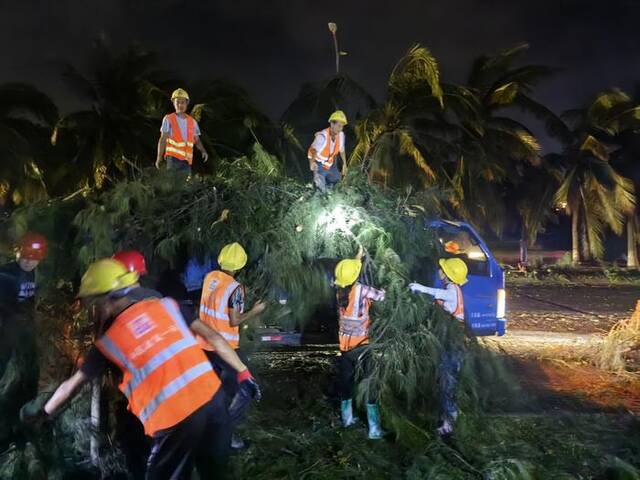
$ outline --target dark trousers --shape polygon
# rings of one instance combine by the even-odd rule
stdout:
[[[360,346],[346,352],[341,352],[338,364],[338,382],[337,389],[341,400],[345,400],[353,398],[355,387],[355,380],[356,370],[360,364],[362,368],[363,377],[367,377],[370,373],[370,364],[369,353],[365,353],[365,346]],[[368,402],[375,402],[375,394],[370,394]]]
[[[38,393],[39,363],[36,336],[35,316],[33,310],[26,309],[19,309],[15,312],[3,312],[0,330],[0,447],[5,447],[12,435],[12,431],[19,423],[19,411],[23,404],[34,398]]]
[[[464,350],[455,348],[450,348],[442,352],[440,360],[439,395],[442,419],[455,419],[458,413],[458,408],[456,399],[460,374],[465,358],[465,354]]]
[[[191,478],[194,461],[199,475],[201,479],[222,479],[227,473],[227,461],[230,450],[231,432],[229,426],[225,395],[221,387],[212,399],[174,427],[158,432],[153,436],[151,452],[147,462],[146,480],[174,480]]]
[[[210,361],[215,372],[216,372],[222,383],[222,389],[224,390],[226,398],[226,405],[229,406],[238,390],[237,371],[223,360],[216,352],[210,351],[204,351]],[[240,350],[236,350],[236,352],[244,364],[248,366],[248,360],[246,354]],[[231,425],[232,429],[238,425],[242,419],[235,421],[233,425]]]
[[[191,174],[191,167],[187,161],[178,159],[174,157],[169,156],[165,157],[166,165],[167,170],[176,170],[187,174]]]

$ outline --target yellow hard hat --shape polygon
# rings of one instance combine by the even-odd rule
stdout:
[[[440,259],[439,264],[441,268],[447,277],[453,282],[459,285],[463,285],[467,282],[467,278],[468,270],[467,266],[463,260],[458,258],[450,258],[446,259]]]
[[[360,273],[362,266],[361,260],[355,259],[344,259],[337,264],[335,270],[335,284],[341,287],[345,287],[354,283],[357,279]]]
[[[218,263],[222,269],[233,272],[241,269],[247,264],[247,254],[243,247],[239,243],[235,242],[222,247],[218,257]]]
[[[174,90],[171,96],[172,101],[178,98],[182,98],[187,100],[191,100],[190,99],[188,94],[185,89],[179,88],[175,90]]]
[[[336,110],[338,111],[333,112],[329,118],[329,122],[335,121],[339,121],[345,125],[348,123],[347,118],[344,112],[340,110]]]
[[[81,282],[78,297],[82,298],[95,295],[100,295],[123,289],[138,282],[139,276],[137,272],[129,272],[125,266],[120,262],[111,258],[99,260],[91,264],[83,276]]]

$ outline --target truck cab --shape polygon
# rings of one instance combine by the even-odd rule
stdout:
[[[486,244],[472,226],[467,223],[458,221],[433,220],[427,222],[426,228],[433,232],[436,243],[436,247],[441,258],[449,258],[456,257],[464,260],[468,268],[468,282],[461,287],[464,299],[465,321],[468,331],[477,336],[504,335],[506,328],[506,298],[504,272]],[[437,288],[444,287],[435,270],[432,277],[432,285]]]

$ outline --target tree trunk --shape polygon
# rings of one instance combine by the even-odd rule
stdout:
[[[91,427],[90,450],[91,463],[98,468],[100,459],[99,452],[99,442],[100,420],[100,408],[101,386],[101,379],[99,378],[93,380],[91,384]]]
[[[637,221],[635,213],[632,213],[627,220],[627,268],[634,269],[639,269],[637,242]]]
[[[526,226],[523,221],[521,229],[520,250],[520,268],[526,268],[528,264],[528,234]]]
[[[590,261],[592,257],[590,245],[590,241],[588,235],[585,211],[581,207],[581,215],[579,223],[579,230],[580,258],[580,262],[582,263]]]
[[[576,209],[572,209],[572,262],[574,266],[578,265],[581,261],[580,254],[580,248],[579,221],[579,215],[577,207]]]

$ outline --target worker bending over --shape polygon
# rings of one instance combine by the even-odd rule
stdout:
[[[39,369],[35,315],[35,305],[36,283],[35,269],[46,256],[47,242],[43,236],[35,233],[28,233],[20,241],[16,256],[16,260],[0,267],[0,450],[7,446],[17,419],[20,407],[37,393]]]
[[[335,186],[341,179],[341,174],[337,167],[336,158],[339,154],[342,160],[342,175],[346,174],[345,136],[343,130],[348,121],[343,111],[337,110],[329,117],[329,127],[316,133],[312,144],[308,150],[308,156],[310,168],[313,174],[313,180],[316,188],[323,192],[329,187]]]
[[[60,385],[43,407],[38,408],[36,402],[27,403],[21,410],[21,418],[26,423],[37,424],[55,415],[79,390],[82,385],[101,374],[110,363],[114,365],[124,374],[119,388],[127,398],[130,409],[142,423],[146,434],[152,438],[151,452],[147,460],[146,479],[189,478],[194,460],[201,478],[213,478],[224,466],[228,452],[230,433],[225,399],[220,380],[193,336],[192,331],[214,346],[219,355],[238,372],[237,380],[248,395],[259,397],[259,389],[246,367],[222,337],[196,319],[188,326],[172,298],[137,300],[132,299],[138,280],[138,274],[127,270],[121,263],[113,259],[101,259],[92,264],[82,278],[78,295],[84,307],[97,324],[98,337],[80,369]]]
[[[166,115],[163,119],[160,131],[161,135],[158,143],[156,165],[158,169],[163,159],[165,160],[167,169],[171,169],[190,174],[193,160],[193,150],[194,144],[201,153],[205,163],[209,156],[200,138],[201,133],[197,121],[186,113],[189,102],[189,95],[184,89],[178,88],[172,93],[171,100],[175,109],[175,113]]]
[[[343,426],[347,427],[357,422],[353,414],[353,399],[356,367],[361,364],[364,376],[369,375],[370,367],[368,354],[363,347],[369,343],[369,335],[370,321],[369,310],[372,302],[384,300],[385,292],[365,285],[357,281],[361,271],[362,266],[361,253],[354,259],[346,259],[339,262],[335,269],[335,283],[337,287],[337,302],[339,310],[339,347],[341,352],[339,362],[338,384],[341,401],[341,417]],[[385,433],[381,427],[379,409],[375,399],[370,396],[366,405],[368,424],[368,438],[373,439],[381,439]]]
[[[257,302],[250,311],[244,313],[244,287],[234,277],[246,265],[247,255],[243,247],[237,243],[231,243],[222,248],[218,257],[219,270],[215,270],[207,274],[204,280],[200,305],[200,320],[223,337],[236,352],[243,362],[247,361],[246,355],[239,350],[240,344],[240,325],[250,319],[260,314],[265,308],[265,303]],[[235,397],[238,387],[233,366],[204,338],[198,338],[199,344],[203,348],[213,367],[220,377],[229,402]],[[233,449],[240,449],[244,447],[244,442],[234,433],[231,445]],[[234,428],[243,419],[241,414],[240,417],[231,419]]]
[[[446,288],[432,288],[416,283],[411,283],[408,288],[414,293],[422,293],[432,296],[439,305],[456,319],[464,324],[464,301],[461,286],[467,282],[468,268],[464,261],[458,258],[439,259],[439,275]],[[441,413],[441,423],[438,429],[438,433],[443,436],[451,434],[458,415],[458,410],[456,398],[459,376],[464,359],[464,351],[460,348],[453,345],[446,345],[443,351],[440,363],[440,376],[439,380]]]

